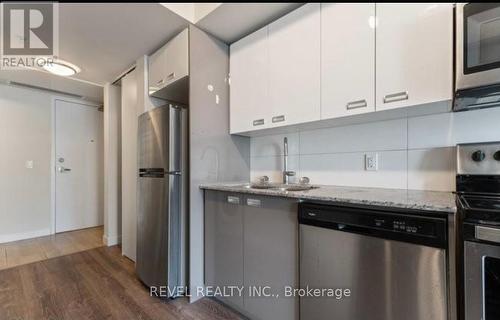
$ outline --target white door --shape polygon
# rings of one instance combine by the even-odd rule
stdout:
[[[230,125],[231,133],[237,133],[264,128],[268,127],[270,122],[266,117],[269,112],[268,93],[268,28],[265,27],[231,45],[230,50],[230,73],[231,77],[230,92]]]
[[[376,5],[377,22],[376,33],[376,110],[385,110],[446,100],[451,100],[453,91],[453,4],[421,3],[409,4],[384,3]]]
[[[93,106],[59,100],[55,101],[55,168],[56,172],[55,203],[55,232],[61,232],[103,225],[103,113]]]
[[[320,3],[309,3],[274,22],[269,25],[269,107],[271,111],[271,127],[320,120],[320,21]]]
[[[360,4],[356,3],[332,3],[330,4],[322,4],[321,15],[321,119],[335,118],[349,115],[375,111],[375,4],[371,3]]]

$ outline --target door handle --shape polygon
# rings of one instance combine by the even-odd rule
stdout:
[[[285,115],[278,115],[280,116],[276,116],[272,117],[272,123],[282,122],[285,121]]]
[[[235,196],[227,196],[227,202],[233,204],[240,204],[240,198]]]
[[[264,124],[264,119],[258,119],[253,121],[253,126],[265,125]]]
[[[71,170],[70,168],[66,168],[61,166],[58,167],[58,172],[61,173],[70,172]]]
[[[409,96],[408,91],[404,91],[402,92],[395,93],[393,94],[389,94],[384,96],[383,101],[385,103],[389,103],[398,101],[407,100],[409,99]]]
[[[354,101],[350,102],[347,103],[346,108],[347,110],[351,110],[354,109],[367,107],[367,102],[364,98],[363,100]]]
[[[181,171],[168,171],[164,173],[166,174],[164,175],[178,175],[178,176],[182,175]]]

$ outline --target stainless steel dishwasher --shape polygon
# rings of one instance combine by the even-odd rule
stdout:
[[[447,218],[438,214],[417,215],[406,212],[394,212],[377,209],[302,203],[299,208],[300,236],[300,288],[304,290],[300,294],[300,310],[301,320],[444,320],[448,319],[447,300],[447,271],[446,255],[447,239]],[[321,289],[315,295],[314,289]],[[332,292],[325,289],[337,289]]]

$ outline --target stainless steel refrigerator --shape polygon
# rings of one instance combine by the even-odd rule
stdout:
[[[172,289],[185,286],[186,279],[186,245],[187,225],[186,221],[187,167],[187,111],[185,107],[168,104],[143,114],[139,117],[138,134],[138,166],[139,170],[138,195],[138,220],[136,270],[139,278],[146,286],[167,286]]]

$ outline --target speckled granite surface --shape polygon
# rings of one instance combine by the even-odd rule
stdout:
[[[201,189],[261,195],[293,198],[305,200],[312,200],[332,202],[338,202],[358,204],[422,210],[452,213],[456,212],[455,195],[450,192],[442,192],[410,190],[374,188],[352,187],[347,187],[320,185],[316,185],[318,188],[305,191],[282,191],[278,189],[258,189],[248,188],[248,183],[216,183],[199,185]]]

